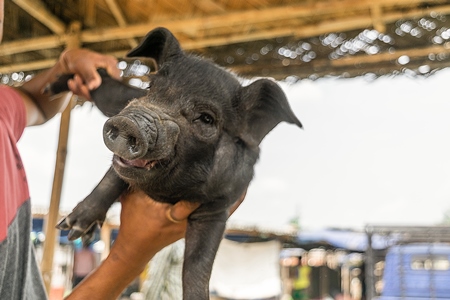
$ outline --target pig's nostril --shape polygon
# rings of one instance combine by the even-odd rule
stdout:
[[[105,123],[103,135],[105,144],[112,152],[121,157],[129,160],[143,157],[148,152],[149,146],[149,141],[152,137],[147,134],[146,130],[140,127],[145,127],[135,115],[131,115],[129,116],[115,116],[111,118]]]
[[[129,136],[127,140],[127,143],[129,147],[129,149],[132,154],[135,154],[142,150],[141,149],[137,143],[137,139],[133,136]]]
[[[119,135],[119,131],[118,128],[117,128],[113,126],[112,125],[106,133],[106,137],[107,136],[109,140],[113,141],[116,140]]]

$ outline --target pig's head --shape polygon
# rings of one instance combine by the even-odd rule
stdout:
[[[104,140],[107,147],[114,153],[113,166],[117,173],[132,186],[139,188],[157,200],[173,203],[182,199],[196,201],[209,202],[224,198],[236,199],[245,190],[253,175],[253,167],[259,156],[259,145],[264,136],[280,122],[284,121],[301,126],[300,122],[292,112],[284,94],[278,85],[271,80],[261,79],[243,87],[237,77],[213,63],[199,57],[187,54],[181,49],[177,40],[167,29],[159,28],[150,32],[139,46],[131,51],[127,56],[134,57],[152,57],[156,62],[159,70],[150,77],[150,85],[145,96],[133,100],[119,113],[108,120],[104,127]]]

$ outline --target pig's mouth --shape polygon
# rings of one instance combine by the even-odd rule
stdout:
[[[125,167],[131,167],[143,169],[148,169],[148,170],[152,169],[160,163],[158,160],[137,159],[129,160],[116,155],[114,157],[115,162],[117,162],[120,166]]]

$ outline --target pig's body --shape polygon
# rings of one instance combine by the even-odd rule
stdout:
[[[183,271],[183,299],[188,300],[210,299],[208,289],[210,273],[216,252],[223,235],[230,208],[246,190],[253,176],[253,168],[259,156],[259,144],[265,135],[282,120],[302,127],[292,112],[282,91],[274,82],[262,79],[243,88],[235,76],[212,63],[195,56],[186,55],[180,48],[178,42],[168,30],[161,28],[151,31],[142,44],[132,51],[128,56],[143,56],[155,58],[159,71],[151,76],[149,90],[141,92],[130,87],[128,93],[123,86],[109,79],[92,95],[97,106],[107,115],[115,115],[106,122],[104,129],[105,144],[114,153],[113,166],[90,195],[77,206],[74,210],[59,226],[64,229],[72,228],[70,238],[76,238],[89,231],[96,222],[103,222],[107,211],[113,202],[129,187],[140,189],[157,201],[175,203],[181,200],[200,202],[201,206],[189,217],[186,239],[186,247]],[[113,97],[115,110],[107,104]],[[121,93],[114,92],[119,88]]]

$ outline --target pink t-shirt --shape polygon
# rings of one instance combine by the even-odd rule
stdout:
[[[21,97],[17,91],[10,87],[0,85],[0,242],[6,238],[8,227],[15,217],[18,209],[21,205],[29,199],[29,191],[25,171],[16,144],[21,136],[26,126],[26,115],[25,106]]]
[[[44,300],[48,299],[30,238],[31,222],[31,207],[28,187],[24,168],[16,144],[23,132],[26,125],[26,112],[22,98],[16,90],[10,87],[0,85],[0,299],[29,299]]]

